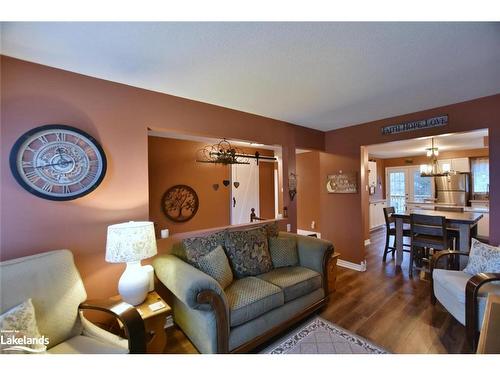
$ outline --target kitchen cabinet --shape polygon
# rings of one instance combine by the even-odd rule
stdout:
[[[465,172],[469,173],[470,171],[470,167],[469,158],[456,158],[452,159],[442,159],[438,160],[438,164],[442,172],[452,171],[461,172]]]
[[[386,206],[386,200],[381,200],[383,201],[379,201],[371,202],[369,206],[369,226],[370,230],[377,228],[383,225],[385,225],[385,219],[383,210]]]
[[[478,200],[470,200],[471,208],[474,209],[489,209],[489,201],[485,200],[482,201]]]

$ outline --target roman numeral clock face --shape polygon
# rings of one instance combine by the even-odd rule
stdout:
[[[94,190],[100,183],[104,177],[106,170],[106,158],[103,150],[96,140],[86,133],[73,127],[62,125],[46,125],[30,130],[17,140],[11,151],[10,158],[10,166],[14,176],[21,186],[33,194],[49,200],[72,200],[83,196]]]

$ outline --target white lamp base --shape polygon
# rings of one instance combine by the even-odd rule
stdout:
[[[140,261],[128,262],[126,268],[119,281],[118,289],[123,301],[124,301],[133,305],[139,305],[145,300],[149,289],[149,277],[147,271],[142,268]]]

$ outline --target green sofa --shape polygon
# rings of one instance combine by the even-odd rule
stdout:
[[[326,304],[328,295],[326,274],[328,260],[333,252],[333,246],[331,242],[315,238],[279,231],[279,237],[296,238],[296,250],[298,254],[298,265],[273,269],[269,272],[253,276],[236,279],[224,290],[215,279],[173,254],[157,256],[153,262],[156,275],[173,295],[173,304],[174,320],[201,353],[238,353],[247,352],[260,345]]]

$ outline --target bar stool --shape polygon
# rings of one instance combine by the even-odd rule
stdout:
[[[395,247],[396,235],[395,220],[391,215],[396,212],[394,207],[386,207],[383,208],[385,220],[386,230],[386,242],[383,257],[383,261],[385,263],[388,252],[391,250],[393,257],[396,249]],[[408,227],[403,229],[403,237],[411,237],[411,233]],[[394,239],[393,246],[389,246],[389,237],[393,235]],[[409,247],[411,246],[404,243],[402,247]],[[410,250],[403,250],[404,252],[410,252]]]
[[[416,252],[420,249],[424,249],[426,258],[421,259],[430,262],[430,248],[437,251],[450,249],[450,240],[448,236],[448,232],[446,226],[446,218],[443,216],[439,216],[415,214],[410,214],[411,249],[410,254],[409,276],[413,277],[413,266]]]

